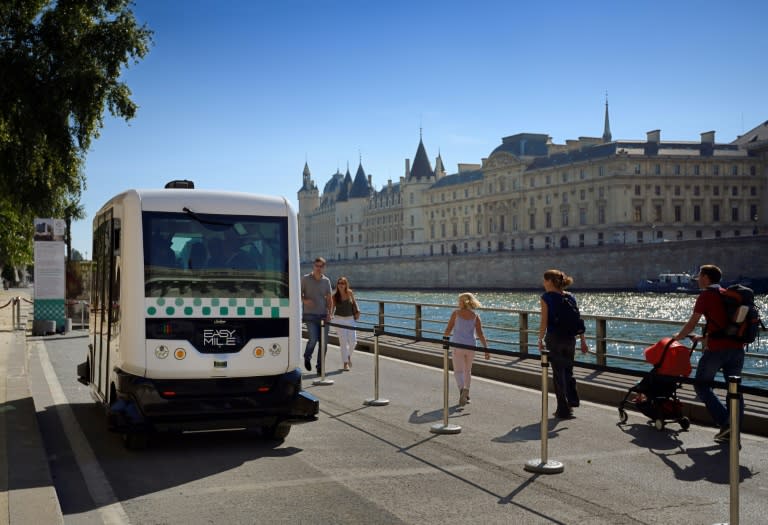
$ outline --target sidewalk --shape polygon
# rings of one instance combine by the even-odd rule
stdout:
[[[60,524],[64,522],[50,474],[48,462],[42,442],[35,409],[28,382],[28,366],[26,354],[26,333],[22,330],[14,330],[12,304],[0,310],[0,525],[15,524]],[[30,298],[30,289],[0,290],[0,307],[14,297]],[[25,324],[30,305],[21,301],[21,319]]]

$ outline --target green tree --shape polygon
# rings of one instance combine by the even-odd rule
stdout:
[[[34,217],[54,217],[61,213],[71,221],[83,217],[79,199],[86,183],[82,169],[86,153],[102,127],[105,110],[114,116],[128,120],[134,117],[137,109],[127,85],[120,80],[121,70],[148,54],[152,33],[145,25],[139,26],[131,9],[131,0],[2,0],[0,4],[0,162],[0,219],[3,223],[0,239],[0,259],[7,264],[19,265],[31,260]]]

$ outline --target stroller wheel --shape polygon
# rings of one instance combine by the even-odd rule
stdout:
[[[628,416],[627,412],[622,408],[618,408],[619,414],[619,420],[621,424],[625,424],[627,422]]]
[[[660,431],[664,429],[665,424],[663,420],[661,419],[655,419],[654,424],[656,430]]]
[[[679,421],[680,427],[684,430],[688,430],[690,426],[690,421],[688,417],[682,417]]]

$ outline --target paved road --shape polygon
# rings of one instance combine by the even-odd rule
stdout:
[[[577,409],[577,419],[548,423],[549,457],[564,464],[564,473],[551,475],[532,474],[523,469],[528,460],[540,458],[541,395],[536,391],[476,378],[472,386],[472,404],[458,411],[452,382],[450,423],[462,426],[459,435],[436,435],[429,428],[442,422],[442,373],[432,368],[382,358],[380,397],[391,401],[387,407],[364,406],[363,400],[373,397],[373,356],[356,352],[351,372],[340,372],[338,350],[330,348],[328,370],[334,385],[313,386],[314,374],[307,374],[305,386],[322,400],[320,421],[294,428],[284,444],[267,443],[243,432],[168,435],[155,440],[149,450],[137,453],[124,450],[118,437],[105,432],[102,412],[91,401],[87,389],[75,381],[75,366],[85,355],[86,339],[74,331],[67,335],[27,340],[29,382],[65,524],[127,523],[142,524],[269,523],[439,524],[452,523],[708,524],[729,521],[728,448],[713,443],[714,430],[693,425],[688,432],[678,432],[675,424],[660,432],[648,426],[642,416],[632,414],[626,426],[617,426],[617,409],[588,403]],[[768,439],[744,435],[740,471],[741,523],[764,523],[768,485]]]

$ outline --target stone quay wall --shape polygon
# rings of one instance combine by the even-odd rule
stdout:
[[[659,273],[695,272],[701,264],[717,264],[723,271],[725,281],[741,277],[768,278],[768,235],[751,235],[742,237],[642,244],[614,244],[590,247],[525,251],[524,250],[475,254],[411,257],[392,257],[352,260],[329,260],[326,274],[333,279],[343,275],[348,277],[353,289],[486,290],[521,290],[540,289],[543,271],[552,268],[557,268],[574,277],[573,289],[588,290],[623,290],[634,291],[639,280],[656,278]],[[302,273],[311,272],[311,262],[302,263]]]

